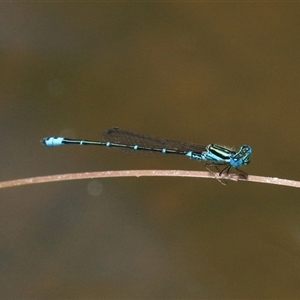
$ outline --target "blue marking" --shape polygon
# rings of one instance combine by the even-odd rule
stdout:
[[[234,167],[238,167],[242,165],[243,164],[243,160],[242,158],[238,159],[238,158],[233,157],[231,158],[230,159],[230,165]]]
[[[136,145],[132,148],[135,150],[139,149],[138,148],[138,145]]]
[[[187,156],[191,158],[191,159],[200,160],[207,160],[209,159],[205,158],[204,153],[207,153],[205,152],[201,153],[197,153],[192,151],[189,151],[189,152],[185,154]]]
[[[162,148],[161,151],[162,153],[166,153],[167,149],[166,148]]]
[[[63,137],[48,137],[43,140],[43,143],[47,146],[59,146],[64,144],[62,143],[64,139]]]
[[[194,152],[190,151],[188,152],[187,152],[186,156],[187,156],[192,158],[193,153]]]
[[[107,142],[106,145],[108,148],[110,146],[110,142]]]
[[[229,160],[228,159],[224,159],[213,153],[209,151],[205,152],[203,152],[202,155],[201,154],[203,160],[213,161],[218,162],[229,162]]]

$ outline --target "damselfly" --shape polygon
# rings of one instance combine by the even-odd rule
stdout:
[[[248,145],[242,145],[237,152],[233,149],[215,144],[201,145],[190,143],[161,139],[146,135],[115,127],[105,130],[103,137],[103,141],[99,141],[76,139],[71,139],[63,137],[46,137],[41,142],[47,146],[58,146],[70,144],[104,146],[125,152],[133,152],[131,151],[142,152],[149,151],[154,153],[171,154],[183,155],[189,158],[202,161],[206,161],[205,167],[213,174],[209,167],[215,167],[219,173],[219,177],[223,174],[228,175],[232,168],[236,169],[242,177],[247,178],[248,174],[239,169],[240,166],[249,164],[252,151],[252,148]],[[226,166],[220,171],[218,166]]]

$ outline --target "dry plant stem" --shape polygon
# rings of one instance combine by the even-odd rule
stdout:
[[[206,178],[211,178],[215,179],[216,177],[223,180],[243,181],[265,183],[300,188],[300,181],[296,181],[284,179],[280,179],[275,177],[269,177],[255,176],[249,175],[247,179],[239,178],[233,174],[226,176],[221,176],[220,178],[216,172],[214,175],[209,172],[197,171],[169,170],[123,170],[121,171],[112,171],[94,172],[76,173],[57,175],[44,176],[38,177],[21,179],[8,181],[0,182],[0,188],[4,188],[25,185],[41,183],[45,183],[59,181],[82,179],[100,178],[121,177],[130,177],[153,176],[166,176],[183,177]]]

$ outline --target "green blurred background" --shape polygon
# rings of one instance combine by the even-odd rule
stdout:
[[[164,138],[188,141],[202,144],[215,143],[238,147],[246,142],[253,147],[252,162],[244,170],[253,175],[272,176],[299,180],[300,42],[300,3],[209,3],[177,2],[170,3],[62,2],[58,3],[0,3],[0,51],[1,55],[0,92],[1,180],[86,171],[141,169],[166,169],[205,170],[202,163],[175,156],[164,158],[125,155],[97,147],[71,147],[45,148],[39,142],[44,136],[55,135],[98,140],[106,128],[116,126]],[[72,181],[11,188],[0,190],[0,299],[280,299],[300,299],[300,191],[291,188],[242,182],[231,182],[225,187],[215,180],[187,178],[128,178]]]

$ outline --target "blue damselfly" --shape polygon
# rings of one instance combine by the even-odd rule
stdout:
[[[153,153],[172,154],[182,155],[195,160],[205,161],[205,167],[213,174],[209,167],[216,167],[220,177],[223,174],[228,175],[232,168],[236,169],[239,173],[238,175],[243,177],[246,179],[248,175],[238,167],[249,164],[252,151],[252,148],[248,145],[242,145],[238,151],[227,147],[216,144],[200,145],[184,142],[161,139],[127,130],[114,127],[105,131],[103,135],[103,141],[97,141],[78,139],[71,139],[63,137],[47,137],[42,140],[42,143],[47,146],[58,146],[70,144],[104,146],[125,152],[142,152],[149,151]],[[225,167],[220,171],[218,167],[223,166]]]

